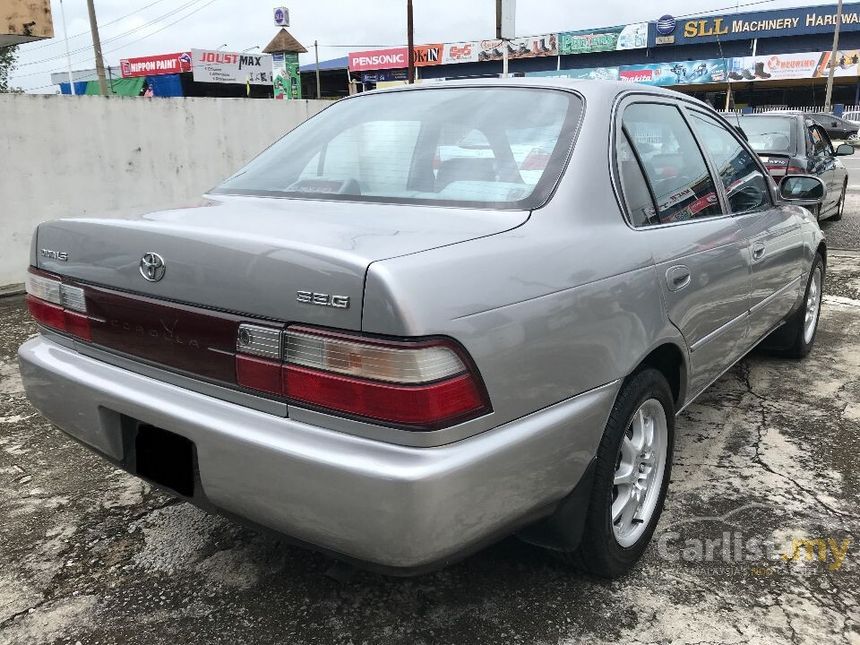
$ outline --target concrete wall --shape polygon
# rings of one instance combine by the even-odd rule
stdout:
[[[128,214],[193,203],[201,194],[232,173],[277,138],[331,103],[327,101],[286,101],[206,98],[152,99],[88,96],[0,95],[0,286],[23,282],[32,232],[38,223],[59,217]]]

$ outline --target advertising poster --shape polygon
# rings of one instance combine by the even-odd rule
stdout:
[[[725,82],[727,78],[726,63],[725,59],[710,59],[706,60],[685,61],[670,63],[663,63],[640,65],[626,65],[620,67],[619,80],[657,86],[666,86]]]
[[[559,33],[559,54],[567,55],[644,48],[647,44],[647,23],[637,23],[629,25],[595,30],[564,32]]]
[[[445,44],[443,48],[443,55],[442,60],[443,64],[451,64],[477,62],[480,49],[480,44],[477,42],[462,42],[458,43],[453,43]]]
[[[802,53],[740,57],[730,59],[728,74],[729,79],[736,82],[751,81],[794,79],[825,78],[829,75],[831,52],[808,52]],[[856,77],[858,73],[858,63],[860,63],[860,51],[856,50],[838,51],[835,61],[834,77]]]
[[[443,44],[431,44],[429,45],[418,45],[413,47],[413,59],[416,67],[429,66],[437,65],[441,63],[443,56]]]
[[[558,55],[558,39],[556,34],[546,34],[548,35],[519,38],[508,41],[500,40],[484,40],[479,43],[478,61],[501,61],[504,56],[504,48],[508,48],[508,60]]]
[[[296,53],[277,53],[272,56],[273,62],[273,76],[274,98],[278,100],[293,100],[301,98],[301,84],[300,80],[298,54]]]
[[[261,85],[272,85],[273,60],[271,55],[259,54],[245,54],[232,52],[193,49],[192,54],[192,64],[193,78],[195,82]]]

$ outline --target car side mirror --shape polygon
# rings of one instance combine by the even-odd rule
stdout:
[[[837,156],[847,156],[852,155],[856,152],[852,145],[843,143],[839,145],[836,149],[835,154]]]
[[[802,206],[816,206],[822,202],[826,195],[826,188],[824,183],[817,177],[810,175],[791,175],[784,177],[779,187],[779,194],[783,201]]]

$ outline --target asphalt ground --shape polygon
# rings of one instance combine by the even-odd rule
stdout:
[[[409,580],[335,568],[327,558],[244,528],[169,497],[102,461],[44,421],[25,399],[15,357],[17,347],[36,332],[19,297],[0,300],[0,644],[11,644],[350,643],[750,643],[860,643],[860,253],[831,253],[819,332],[814,352],[803,361],[783,360],[755,351],[724,376],[678,419],[672,480],[663,517],[643,561],[625,578],[611,582],[585,576],[512,537],[442,571]],[[843,222],[824,225],[832,247],[857,244],[860,195],[851,195]]]

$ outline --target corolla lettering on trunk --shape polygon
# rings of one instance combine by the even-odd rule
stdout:
[[[65,262],[68,261],[69,257],[68,252],[64,251],[58,251],[44,248],[40,250],[41,256],[47,258]]]

